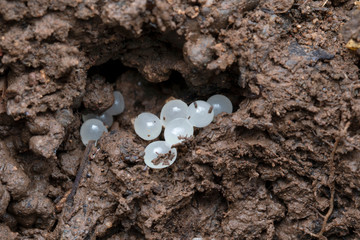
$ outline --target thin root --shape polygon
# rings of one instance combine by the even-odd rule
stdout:
[[[308,233],[313,237],[315,237],[321,240],[324,239],[328,239],[323,235],[324,233],[326,228],[327,222],[331,215],[333,211],[334,207],[335,184],[335,164],[334,160],[336,151],[339,143],[340,141],[345,135],[350,125],[350,122],[348,122],[340,133],[338,137],[337,137],[332,151],[330,157],[329,165],[330,171],[328,186],[329,186],[331,192],[329,209],[324,218],[323,222],[322,227],[319,233],[316,234],[312,233]]]
[[[66,201],[67,205],[72,206],[73,202],[73,198],[75,195],[78,187],[80,183],[81,178],[87,162],[88,162],[90,153],[91,150],[94,145],[95,142],[93,141],[89,141],[84,152],[84,155],[79,167],[78,171],[76,175],[75,182],[74,180],[73,186],[69,195],[67,196]]]

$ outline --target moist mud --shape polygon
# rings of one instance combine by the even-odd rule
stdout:
[[[83,1],[7,1],[0,1],[0,182],[0,239],[161,239],[201,237],[205,239],[358,239],[360,225],[359,171],[360,128],[359,75],[360,21],[357,1],[260,1],[254,0],[228,1]],[[197,99],[205,100],[216,93],[228,96],[234,105],[234,114],[219,114],[208,127],[196,130],[196,134],[178,147],[177,161],[168,168],[160,170],[146,169],[143,161],[145,141],[136,136],[132,120],[141,112],[159,113],[166,100],[178,97],[188,104]],[[110,92],[120,90],[125,98],[125,111],[114,119],[113,127],[86,154],[79,135],[82,113],[93,112],[99,113],[113,104]],[[80,173],[80,183],[73,185]]]

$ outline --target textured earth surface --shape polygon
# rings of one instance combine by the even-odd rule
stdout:
[[[97,0],[0,0],[0,239],[191,239],[195,237],[206,239],[348,239],[360,239],[360,21],[360,2],[353,0],[312,1],[306,0]],[[234,104],[234,114],[220,114],[208,127],[195,130],[195,136],[178,147],[178,159],[171,167],[161,170],[146,169],[143,161],[144,149],[148,143],[136,136],[132,124],[133,119],[144,110],[158,115],[167,98],[179,98],[188,103],[220,93],[228,96]],[[111,94],[112,90],[119,90],[124,94],[126,110],[116,118],[109,132],[86,151],[80,140],[81,113],[101,112],[111,106],[114,100]],[[73,184],[77,175],[80,185]]]

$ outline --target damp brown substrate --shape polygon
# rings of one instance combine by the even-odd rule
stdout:
[[[223,1],[201,0],[137,0],[129,1],[1,0],[0,8],[0,239],[191,239],[198,236],[207,239],[360,239],[360,93],[359,70],[360,25],[359,2],[352,0],[315,1],[299,0],[227,0]],[[189,103],[197,99],[205,100],[214,93],[226,94],[232,101],[236,112],[218,116],[208,127],[196,130],[194,137],[178,148],[178,158],[171,167],[161,170],[144,169],[143,151],[147,143],[136,136],[132,126],[132,118],[144,111],[159,114],[162,106],[169,97],[179,98]],[[116,117],[113,127],[91,148],[71,205],[65,200],[72,189],[85,149],[80,140],[81,113],[102,111],[113,103],[111,91],[116,89],[123,93],[126,103],[125,112]],[[326,224],[323,217],[330,214]]]

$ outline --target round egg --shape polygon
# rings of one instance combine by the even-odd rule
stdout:
[[[171,121],[166,125],[164,133],[164,137],[166,142],[171,146],[181,142],[185,140],[181,138],[189,137],[193,136],[193,127],[187,119],[182,118],[178,118]]]
[[[114,102],[112,106],[104,112],[113,116],[121,114],[124,110],[125,106],[124,98],[120,91],[115,91],[113,92],[114,98]]]
[[[84,122],[89,119],[97,119],[102,121],[107,127],[111,127],[113,123],[113,116],[109,114],[106,112],[102,113],[104,114],[98,115],[92,113],[86,114],[81,115]]]
[[[83,123],[80,129],[80,133],[81,139],[84,145],[88,145],[87,144],[90,140],[94,140],[96,141],[101,137],[104,132],[108,132],[106,127],[104,126],[103,122],[97,119],[89,119]]]
[[[159,169],[168,167],[174,163],[176,159],[177,155],[177,151],[175,148],[171,148],[165,141],[157,141],[150,143],[145,149],[144,161],[146,165],[150,167],[150,168]]]
[[[210,97],[207,101],[207,102],[213,106],[214,114],[216,116],[222,112],[225,112],[230,114],[233,110],[233,106],[231,101],[230,100],[230,99],[223,95],[218,94]]]
[[[190,123],[194,126],[200,128],[204,127],[210,124],[212,121],[214,117],[214,113],[213,108],[210,104],[204,101],[200,100],[199,100],[190,104],[188,110],[188,117],[187,117]]]
[[[143,139],[146,140],[152,140],[156,138],[160,135],[162,129],[162,125],[159,118],[155,115],[151,113],[145,112],[140,114],[139,114],[135,120],[134,124],[134,128],[137,135]]]
[[[188,109],[188,105],[184,102],[180,100],[171,100],[164,105],[161,111],[160,118],[161,121],[164,127],[166,127],[167,123],[177,118],[186,118],[187,116]]]

